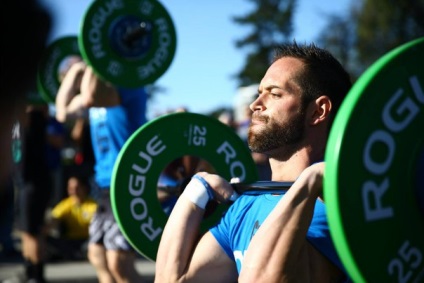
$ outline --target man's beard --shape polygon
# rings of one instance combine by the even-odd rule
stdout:
[[[270,120],[269,117],[259,117],[259,120],[266,122],[265,127],[258,131],[253,132],[252,126],[249,127],[248,138],[248,144],[251,151],[261,153],[266,153],[278,148],[289,146],[292,150],[294,145],[298,144],[304,138],[305,118],[305,113],[302,108],[296,115],[290,118],[290,120],[280,123],[275,122],[274,120]]]

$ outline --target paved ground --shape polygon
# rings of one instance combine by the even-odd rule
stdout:
[[[61,259],[52,259],[45,265],[45,276],[47,283],[98,283],[95,270],[87,260],[78,260],[68,261]],[[5,255],[3,252],[0,244],[0,283],[24,283],[24,268],[20,250],[21,246],[20,239],[17,231],[13,231],[12,237],[16,251],[13,255]],[[139,272],[145,279],[144,283],[153,283],[154,279],[155,263],[140,256],[139,256],[136,262],[136,267]]]
[[[97,281],[95,272],[93,268],[87,261],[81,260],[79,261],[65,261],[51,262],[46,265],[45,272],[47,283],[96,283]],[[24,272],[22,261],[20,258],[0,258],[0,283],[19,283],[23,282],[23,270]],[[144,259],[138,259],[136,265],[137,269],[146,279],[145,283],[149,283],[154,281],[154,263]]]

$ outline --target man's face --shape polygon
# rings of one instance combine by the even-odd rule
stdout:
[[[296,74],[303,68],[303,64],[300,60],[292,58],[282,58],[273,63],[266,73],[260,84],[258,98],[250,105],[253,112],[251,124],[249,128],[248,141],[250,149],[255,152],[269,153],[277,149],[283,150],[282,154],[286,153],[289,154],[296,149],[304,134],[305,124],[305,112],[302,106],[301,99],[301,91],[300,87],[294,80]]]

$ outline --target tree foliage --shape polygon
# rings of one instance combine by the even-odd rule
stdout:
[[[411,40],[424,35],[424,1],[420,0],[364,0],[363,4],[359,13],[357,13],[357,36],[356,47],[358,54],[358,58],[362,64],[367,66],[371,64],[383,54],[400,45]]]
[[[244,37],[236,41],[236,47],[247,49],[247,56],[245,64],[236,76],[239,86],[245,86],[259,82],[269,65],[274,47],[277,45],[288,41],[293,32],[293,25],[292,20],[295,10],[296,0],[250,0],[254,6],[253,10],[248,14],[241,16],[237,16],[233,18],[234,22],[238,24],[250,27],[250,32]]]
[[[353,80],[360,76],[365,69],[387,52],[400,45],[416,38],[424,36],[424,0],[351,0],[351,5],[345,14],[331,15],[327,16],[327,23],[322,31],[316,38],[319,45],[328,49],[339,59],[352,75]],[[269,65],[274,46],[283,43],[290,41],[293,33],[293,17],[296,11],[297,0],[249,0],[253,5],[253,9],[247,14],[233,18],[235,23],[250,27],[248,34],[236,41],[236,47],[247,50],[245,63],[241,70],[235,75],[239,86],[245,86],[259,82]]]
[[[332,15],[328,17],[328,21],[326,26],[319,37],[319,42],[326,48],[332,51],[347,68],[355,79],[367,68],[379,58],[390,50],[416,38],[424,36],[424,0],[362,0],[358,1],[352,1],[352,5],[346,15]]]

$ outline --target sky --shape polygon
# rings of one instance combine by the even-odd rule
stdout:
[[[237,81],[231,77],[242,68],[245,57],[245,51],[235,48],[235,41],[245,36],[249,28],[235,24],[231,17],[244,15],[253,9],[249,0],[200,0],[194,1],[172,0],[161,0],[172,19],[177,33],[177,44],[175,56],[170,66],[166,71],[155,83],[161,87],[165,88],[165,92],[157,94],[154,99],[149,101],[147,116],[150,119],[183,106],[193,113],[207,114],[221,107],[233,107],[237,90]],[[298,0],[297,12],[294,17],[294,28],[293,39],[301,43],[314,41],[324,26],[327,14],[345,14],[347,10],[351,0]],[[50,36],[50,41],[69,35],[77,35],[85,12],[93,0],[43,0],[41,1],[51,13],[53,17],[53,25]]]

